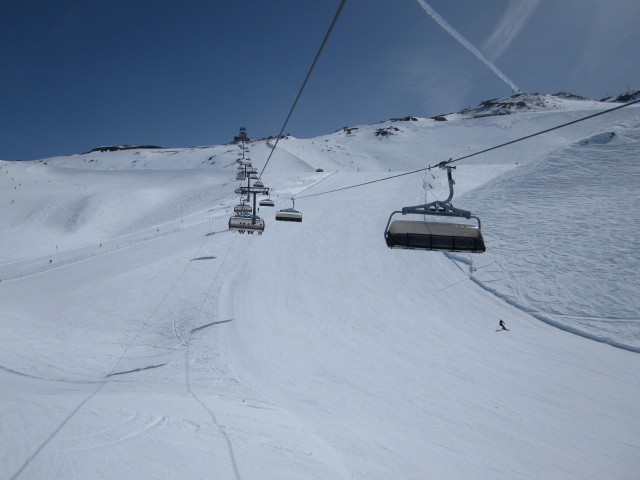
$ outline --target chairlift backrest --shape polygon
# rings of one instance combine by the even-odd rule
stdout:
[[[238,205],[234,206],[234,212],[237,213],[248,213],[252,212],[252,205],[243,203]]]
[[[246,231],[257,231],[260,233],[264,230],[265,226],[265,222],[262,218],[257,216],[254,219],[253,215],[247,214],[238,214],[230,217],[228,225],[230,230],[237,230],[241,232]]]
[[[456,252],[481,253],[486,251],[484,240],[479,226],[464,224],[432,222],[424,221],[396,220],[389,223],[385,233],[386,244],[390,248],[415,249]]]

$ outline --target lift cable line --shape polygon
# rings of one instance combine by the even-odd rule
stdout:
[[[636,104],[640,103],[640,99],[638,99],[610,109],[605,110],[562,124],[522,137],[479,151],[455,159],[451,159],[419,169],[378,179],[340,188],[318,193],[305,195],[296,197],[297,199],[301,199],[314,197],[359,187],[392,179],[430,170],[437,167],[443,168],[452,163],[456,162],[494,150],[556,130],[602,115]]]
[[[288,114],[277,137],[265,164],[260,173],[259,177],[261,178],[272,156],[275,151],[279,141],[282,136],[285,129],[306,85],[307,84],[325,46],[343,10],[347,0],[342,0],[340,5],[329,28],[319,49],[308,72]]]

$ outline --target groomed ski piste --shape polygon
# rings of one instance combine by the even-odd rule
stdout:
[[[506,115],[451,114],[443,121],[422,118],[361,126],[310,139],[282,138],[262,179],[273,191],[276,207],[259,209],[267,225],[263,236],[228,231],[227,222],[238,199],[234,192],[238,145],[87,153],[32,162],[0,162],[1,205],[0,296],[2,327],[0,352],[0,477],[10,479],[229,479],[233,480],[368,479],[632,479],[640,473],[640,294],[640,189],[640,109],[633,106],[456,163],[454,205],[480,216],[488,252],[473,255],[387,249],[382,233],[392,210],[447,197],[446,172],[436,169],[325,195],[310,195],[386,177],[474,152],[609,108],[612,104],[544,96],[545,105]],[[261,169],[271,149],[264,140],[247,143],[253,164]],[[275,210],[290,207],[294,195],[303,223],[274,222]],[[498,331],[501,318],[510,331]]]

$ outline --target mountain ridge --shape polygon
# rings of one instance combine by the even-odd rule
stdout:
[[[369,124],[370,126],[394,123],[416,122],[420,120],[448,121],[459,116],[470,118],[477,118],[506,115],[517,113],[568,110],[577,109],[580,105],[591,108],[596,107],[600,104],[609,105],[613,103],[625,103],[640,98],[640,89],[620,94],[614,97],[607,97],[599,101],[566,92],[560,92],[552,94],[538,93],[520,93],[505,97],[497,98],[483,101],[475,107],[468,107],[458,112],[443,113],[427,117],[409,115],[405,117],[396,117]],[[166,147],[141,144],[139,145],[108,145],[96,147],[78,154],[71,154],[66,156],[83,155],[130,150],[182,150],[208,148],[208,146],[176,147]],[[394,126],[377,128],[376,136],[389,136],[394,134]],[[259,142],[268,142],[276,137],[274,136],[259,138],[247,138],[246,144],[250,145]],[[331,133],[344,132],[351,134],[365,125],[356,126],[345,126]],[[224,145],[232,146],[236,140],[232,140]],[[283,135],[280,140],[290,138],[290,135]],[[316,139],[330,134],[320,134]],[[40,159],[35,161],[42,161],[47,159]]]

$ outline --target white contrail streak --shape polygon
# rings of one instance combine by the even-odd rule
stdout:
[[[489,68],[502,80],[516,93],[521,93],[521,90],[488,59],[476,48],[449,24],[423,0],[417,0],[420,6],[444,29],[449,33],[475,56]]]
[[[513,41],[524,27],[530,17],[539,5],[540,0],[510,0],[510,1],[501,19],[491,35],[483,44],[482,49],[493,62],[502,55],[509,47]]]

